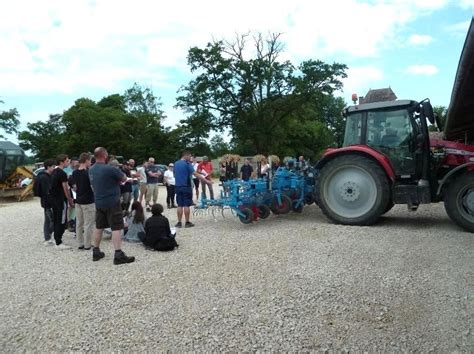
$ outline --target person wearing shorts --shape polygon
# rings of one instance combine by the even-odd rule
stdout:
[[[104,229],[110,227],[112,231],[112,242],[115,249],[114,262],[115,265],[135,262],[135,258],[126,256],[121,249],[122,240],[121,239],[121,234],[124,227],[123,216],[120,200],[120,184],[126,182],[127,178],[121,170],[107,164],[108,152],[104,147],[99,147],[94,150],[94,155],[96,162],[89,170],[89,175],[91,186],[93,190],[96,208],[96,229],[94,233],[93,248],[93,261],[98,261],[106,255],[100,251],[100,243]]]
[[[189,207],[193,204],[193,186],[192,177],[195,176],[203,183],[208,183],[204,177],[199,173],[195,171],[191,162],[191,153],[188,151],[184,151],[180,160],[176,161],[174,165],[175,186],[177,206],[178,204],[177,213],[178,221],[175,227],[180,228],[182,227],[182,217],[185,216],[185,228],[192,227],[195,225],[190,220],[190,211]]]

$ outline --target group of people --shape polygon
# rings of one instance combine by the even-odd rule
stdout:
[[[70,169],[71,160],[67,155],[61,154],[54,160],[44,161],[44,170],[38,174],[35,183],[35,194],[40,197],[44,213],[44,245],[54,245],[58,250],[71,249],[62,240],[66,227],[68,216],[68,210],[74,208],[76,216],[76,234],[80,250],[92,250],[93,262],[102,259],[105,255],[100,248],[103,231],[107,228],[111,230],[114,249],[114,265],[134,262],[135,258],[127,256],[121,249],[123,239],[133,242],[141,242],[149,248],[160,250],[169,250],[178,246],[168,220],[163,214],[163,206],[157,202],[158,196],[158,180],[162,173],[151,158],[135,170],[135,160],[129,160],[120,167],[118,161],[109,158],[106,148],[97,147],[93,156],[86,152],[81,154],[75,167],[69,177],[66,169]],[[162,177],[167,189],[167,208],[177,208],[177,221],[175,228],[195,226],[190,220],[190,207],[193,203],[193,189],[198,190],[200,184],[205,192],[208,187],[211,198],[214,198],[211,178],[212,166],[206,156],[198,165],[193,164],[191,152],[184,151],[180,160],[170,164]],[[152,216],[146,220],[142,205],[143,199]]]

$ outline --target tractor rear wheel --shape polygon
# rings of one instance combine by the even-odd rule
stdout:
[[[241,210],[240,208],[240,213],[242,213],[242,215],[238,214],[239,219],[242,223],[247,224],[249,224],[253,222],[254,216],[253,211],[249,208],[242,208]]]
[[[355,155],[347,155],[345,156],[337,157],[325,165],[320,172],[320,176],[317,193],[317,203],[328,218],[337,223],[349,225],[369,225],[376,222],[386,209],[389,202],[390,194],[390,189],[389,182],[382,168],[374,161],[366,157]]]
[[[474,232],[474,173],[466,173],[453,179],[448,186],[444,198],[444,203],[447,214],[452,220],[456,224],[470,232]]]

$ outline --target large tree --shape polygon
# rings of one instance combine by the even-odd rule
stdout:
[[[16,108],[13,108],[7,111],[0,111],[0,138],[4,138],[5,137],[2,133],[2,131],[7,134],[17,133],[17,130],[20,123],[19,118],[19,114]],[[0,103],[4,104],[4,102],[0,100]]]
[[[301,142],[301,134],[309,137],[304,141],[314,154],[323,148],[325,144],[333,142],[324,137],[332,132],[326,120],[334,120],[327,117],[328,103],[334,101],[333,92],[343,87],[340,79],[346,77],[345,70],[346,66],[338,63],[328,64],[318,60],[307,60],[296,66],[290,62],[281,59],[283,47],[279,34],[272,34],[265,37],[259,34],[251,38],[249,35],[238,36],[234,42],[214,41],[203,48],[193,47],[188,52],[188,64],[196,77],[180,89],[180,95],[177,99],[177,105],[190,115],[188,122],[203,114],[210,128],[221,131],[228,129],[232,137],[232,143],[241,154],[265,153],[283,154],[295,150],[294,146]]]
[[[60,153],[66,153],[72,156],[76,156],[85,151],[93,151],[96,146],[104,146],[113,154],[140,160],[154,155],[157,160],[171,161],[177,157],[176,150],[179,137],[176,133],[164,128],[162,122],[164,116],[161,106],[160,99],[155,96],[151,90],[136,84],[122,95],[114,94],[107,96],[96,102],[87,98],[80,98],[68,109],[61,115],[51,115],[49,120],[45,122],[29,123],[26,130],[19,134],[19,139],[23,148],[31,150],[39,160],[54,156]]]
[[[40,121],[33,123],[27,123],[27,129],[19,133],[18,138],[20,142],[20,146],[25,150],[30,150],[38,160],[43,160],[54,157],[64,151],[65,129],[62,119],[62,115],[56,114],[52,114],[47,121]]]

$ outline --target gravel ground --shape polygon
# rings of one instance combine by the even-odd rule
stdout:
[[[196,228],[178,230],[179,250],[168,253],[145,251],[141,245],[125,244],[124,251],[138,258],[134,264],[116,266],[112,264],[113,249],[110,241],[103,241],[104,260],[92,263],[90,251],[79,251],[71,233],[65,232],[65,243],[74,246],[73,250],[60,251],[42,245],[42,210],[37,199],[25,202],[0,204],[0,267],[1,271],[0,304],[0,352],[32,351],[37,352],[62,351],[295,351],[328,350],[473,352],[474,285],[473,268],[474,237],[453,225],[440,205],[423,206],[417,213],[409,213],[405,207],[397,206],[374,227],[349,227],[330,224],[315,205],[304,208],[303,213],[275,216],[246,226],[228,214],[226,219],[203,216],[194,218]],[[171,223],[176,221],[174,211],[169,214]],[[161,186],[160,201],[166,196]]]

